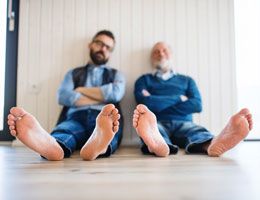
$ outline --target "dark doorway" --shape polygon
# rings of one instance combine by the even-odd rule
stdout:
[[[0,99],[1,97],[0,104],[0,141],[9,141],[15,139],[9,134],[9,130],[6,121],[10,108],[16,105],[16,95],[17,65],[18,53],[17,55],[18,49],[18,31],[19,9],[19,0],[4,0],[0,2],[1,10],[6,12],[1,12],[0,17],[1,17],[0,22],[1,29],[0,41],[1,39],[0,46],[0,55],[1,53],[0,60]]]

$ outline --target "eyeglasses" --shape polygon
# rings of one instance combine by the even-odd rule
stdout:
[[[94,40],[93,43],[100,48],[106,47],[105,48],[110,52],[114,51],[113,50],[113,47],[110,46],[99,40]]]

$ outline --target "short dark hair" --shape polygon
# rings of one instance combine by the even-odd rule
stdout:
[[[111,38],[111,40],[112,38],[115,44],[115,38],[112,32],[108,30],[102,30],[98,32],[97,32],[93,38],[93,42],[95,39],[95,38],[101,35],[105,35]]]

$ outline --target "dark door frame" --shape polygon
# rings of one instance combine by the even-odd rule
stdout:
[[[8,16],[8,9],[7,7],[6,25],[7,23],[6,40],[6,55],[5,76],[5,82],[4,109],[4,127],[3,131],[0,131],[0,141],[10,141],[14,139],[14,137],[10,135],[9,130],[7,123],[6,124],[8,114],[11,107],[16,106],[16,102],[17,80],[17,76],[18,44],[18,39],[19,17],[19,5],[20,1],[18,0],[13,0],[12,3],[12,11],[16,14],[12,17],[14,17],[15,27],[14,31],[9,31],[8,26],[9,28],[9,22],[10,18]],[[11,2],[8,0],[8,4]]]

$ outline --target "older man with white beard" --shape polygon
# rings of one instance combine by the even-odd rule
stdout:
[[[244,108],[231,117],[227,125],[217,137],[214,137],[207,129],[192,122],[192,114],[202,112],[202,107],[201,96],[195,82],[191,77],[179,74],[173,70],[172,62],[172,54],[169,45],[163,42],[159,42],[154,45],[151,54],[151,63],[155,72],[150,74],[145,74],[138,79],[135,84],[135,97],[138,104],[134,112],[133,119],[133,125],[141,139],[142,143],[141,151],[145,154],[153,154],[164,157],[168,155],[177,153],[179,147],[185,149],[186,153],[205,153],[211,156],[219,156],[235,146],[247,136],[253,125],[252,116],[248,109]]]

